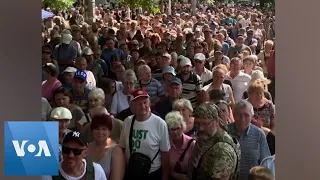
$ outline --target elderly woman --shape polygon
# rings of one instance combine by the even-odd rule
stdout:
[[[60,81],[56,78],[57,72],[57,67],[52,63],[47,63],[42,67],[43,73],[43,74],[46,80],[42,82],[42,97],[46,98],[50,103],[53,99],[53,91],[62,85]]]
[[[253,106],[249,102],[244,100],[240,100],[240,101],[236,103],[233,109],[233,114],[235,119],[235,123],[228,124],[229,133],[240,142],[241,153],[240,162],[240,171],[239,180],[247,180],[249,172],[251,168],[260,164],[264,158],[270,156],[270,153],[265,134],[260,128],[252,124],[251,124],[254,114]]]
[[[186,128],[186,124],[183,117],[182,116],[178,111],[174,111],[169,113],[165,117],[169,131],[171,148],[169,152],[170,156],[170,167],[171,171],[170,175],[172,180],[178,180],[187,179],[188,165],[189,159],[192,151],[196,141],[189,136],[183,133]]]
[[[124,154],[121,147],[112,141],[110,139],[110,135],[113,127],[112,122],[112,117],[106,114],[97,115],[93,116],[90,126],[94,141],[88,145],[88,156],[87,158],[101,165],[103,168],[107,177],[107,179],[112,180],[122,180],[124,176],[124,172],[126,163]]]
[[[224,124],[227,125],[225,124],[233,123],[234,121],[232,113],[232,110],[230,106],[226,101],[220,100],[213,103],[216,103],[214,104],[218,106],[220,114],[220,118],[222,119]]]
[[[225,71],[221,68],[215,67],[212,71],[212,76],[213,82],[202,88],[202,93],[205,93],[210,94],[210,90],[211,91],[215,89],[221,90],[225,93],[224,100],[228,103],[229,103],[231,107],[233,106],[235,102],[233,94],[233,91],[230,85],[224,83],[224,82],[226,75]]]
[[[195,137],[197,133],[197,130],[195,126],[194,125],[194,117],[192,117],[193,109],[191,102],[188,100],[183,98],[175,101],[172,106],[174,111],[179,111],[180,113],[183,117],[186,124],[186,127],[184,131],[185,134],[192,137]]]
[[[54,106],[59,107],[64,107],[70,110],[72,114],[72,118],[68,126],[68,129],[73,130],[77,130],[77,122],[84,116],[84,112],[83,111],[80,107],[72,103],[72,96],[70,92],[65,88],[61,87],[58,87],[53,93]]]
[[[270,100],[266,99],[264,95],[265,90],[264,89],[264,84],[258,81],[255,81],[255,82],[249,85],[248,90],[248,99],[247,99],[252,105],[254,109],[254,115],[257,120],[262,121],[264,127],[271,129],[275,128],[274,127],[275,112],[275,108],[273,104]]]
[[[104,91],[100,88],[96,88],[89,93],[88,97],[90,108],[89,110],[99,106],[104,106],[105,100],[105,96]],[[87,126],[90,121],[91,121],[90,116],[90,111],[89,113],[85,115],[77,122],[77,126],[80,132],[84,132],[85,126]]]
[[[135,74],[133,70],[129,69],[127,70],[126,70],[122,78],[123,90],[119,91],[114,94],[111,106],[111,114],[116,115],[125,109],[129,108],[129,99],[131,94],[134,90],[137,79]]]

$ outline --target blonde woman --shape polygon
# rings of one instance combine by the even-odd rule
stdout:
[[[174,180],[178,180],[187,179],[188,165],[189,159],[192,152],[195,144],[195,140],[191,137],[185,134],[186,124],[183,117],[179,112],[180,111],[173,111],[169,113],[165,117],[169,132],[169,135],[171,148],[169,152],[170,158],[170,179]]]
[[[88,98],[90,107],[89,112],[89,113],[83,116],[77,123],[77,127],[80,132],[85,132],[83,131],[87,128],[86,127],[91,120],[90,110],[96,107],[100,106],[104,106],[105,102],[105,95],[104,91],[100,88],[96,88],[89,93]]]
[[[265,90],[264,84],[260,81],[256,81],[252,83],[251,83],[248,88],[248,97],[247,101],[251,103],[253,107],[254,111],[254,118],[259,121],[262,122],[262,126],[268,128],[272,130],[274,130],[275,110],[274,104],[269,100],[265,98],[264,94]]]
[[[193,112],[193,108],[191,102],[188,100],[183,98],[175,101],[172,106],[174,111],[179,111],[180,113],[183,117],[186,124],[186,128],[184,132],[186,135],[190,136],[195,137],[197,133],[197,130],[195,126],[194,125],[194,118],[192,115]]]

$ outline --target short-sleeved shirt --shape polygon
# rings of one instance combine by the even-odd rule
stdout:
[[[133,144],[132,151],[141,153],[147,155],[151,159],[153,159],[159,150],[163,152],[169,152],[170,148],[170,143],[168,129],[166,122],[158,116],[152,113],[148,120],[143,121],[139,121],[135,120],[133,127],[133,132],[132,140]],[[125,155],[128,162],[131,155],[129,147],[129,137],[131,124],[133,116],[129,116],[124,120],[122,132],[120,138],[119,145],[123,148],[125,148]],[[154,160],[151,166],[149,173],[155,172],[157,170],[161,167],[161,153],[159,153]]]
[[[148,93],[150,97],[151,101],[157,100],[160,96],[161,97],[165,96],[165,94],[161,83],[157,80],[153,78],[152,78],[150,82],[147,84],[143,84],[139,81],[136,85],[136,88],[141,88],[145,89]]]
[[[70,90],[70,92],[72,96],[72,100],[74,104],[78,106],[82,109],[84,113],[87,113],[89,108],[89,103],[88,96],[91,90],[87,88],[85,88],[84,93],[82,96],[78,96],[74,94],[73,89]]]

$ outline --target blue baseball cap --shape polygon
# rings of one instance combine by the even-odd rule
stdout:
[[[163,70],[162,72],[163,74],[168,73],[172,74],[174,77],[176,75],[175,70],[172,66],[166,66]]]
[[[79,70],[75,72],[74,78],[78,78],[83,80],[86,81],[87,81],[87,73],[86,72],[82,70]]]

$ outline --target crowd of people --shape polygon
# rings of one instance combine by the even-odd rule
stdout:
[[[161,12],[154,15],[133,10],[131,17],[126,16],[125,9],[110,9],[100,5],[95,8],[95,21],[91,24],[85,22],[81,10],[73,8],[69,17],[65,16],[59,11],[55,17],[43,20],[42,73],[42,121],[59,121],[59,176],[43,176],[44,180],[68,179],[77,180],[83,179],[92,180],[127,180],[131,179],[150,180],[275,180],[275,35],[275,15],[271,12],[262,12],[254,7],[246,6],[221,4],[213,6],[198,6],[196,16],[189,14],[190,4],[174,3],[171,16],[167,14],[166,5]]]

